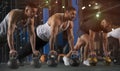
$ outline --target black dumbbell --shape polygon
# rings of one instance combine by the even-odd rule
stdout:
[[[47,65],[51,67],[56,67],[58,63],[57,58],[57,52],[52,52],[54,53],[49,53],[48,56]]]
[[[69,60],[71,66],[79,66],[80,62],[78,52],[77,51],[73,51],[70,58],[70,62]]]
[[[41,66],[41,62],[40,58],[41,54],[40,53],[37,55],[33,54],[32,56],[32,60],[31,65],[35,68],[40,68]]]
[[[9,60],[7,64],[9,68],[14,69],[20,68],[19,67],[19,61],[17,59],[17,53],[13,54],[15,55],[9,54]]]

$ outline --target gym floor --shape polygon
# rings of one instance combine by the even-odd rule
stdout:
[[[17,69],[12,69],[8,68],[6,64],[0,64],[0,71],[15,71],[13,70],[18,71],[120,71],[120,65],[114,65],[112,64],[109,66],[104,65],[103,62],[99,62],[96,66],[91,66],[87,67],[89,66],[85,66],[81,64],[79,65],[81,66],[75,67],[67,66],[67,67],[62,64],[63,63],[58,64],[58,66],[56,67],[48,67],[47,64],[42,64],[42,67],[40,68],[34,68],[30,65],[29,64],[25,64],[25,65],[20,67]]]

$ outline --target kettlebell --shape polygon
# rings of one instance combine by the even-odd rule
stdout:
[[[37,55],[33,54],[32,56],[32,60],[31,65],[35,68],[40,68],[41,66],[41,62],[40,58],[41,54],[40,53]]]
[[[112,61],[111,61],[110,57],[106,57],[102,58],[104,59],[104,64],[108,66],[110,65]]]
[[[51,67],[56,67],[58,63],[57,58],[57,52],[52,52],[54,53],[49,53],[48,56],[47,65]]]
[[[69,60],[71,66],[79,66],[80,62],[78,52],[77,51],[73,51],[70,58],[70,62]]]
[[[7,64],[9,68],[14,69],[18,69],[19,67],[19,61],[17,59],[17,53],[13,54],[15,55],[9,54],[9,60]]]
[[[97,58],[95,54],[93,54],[89,56],[89,62],[91,66],[96,66],[97,62],[98,62]]]
[[[46,55],[41,55],[40,59],[42,63],[45,63],[46,59]]]

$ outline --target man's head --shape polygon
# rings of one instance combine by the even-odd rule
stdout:
[[[101,21],[101,25],[103,29],[107,32],[110,32],[112,29],[112,25],[111,20],[107,19],[109,18],[105,18]]]
[[[33,3],[29,2],[29,4],[28,2],[25,8],[25,13],[27,16],[32,18],[33,17],[36,15],[38,9],[37,5],[36,5]]]
[[[66,18],[72,21],[73,21],[76,16],[76,9],[72,7],[68,7],[65,12]]]

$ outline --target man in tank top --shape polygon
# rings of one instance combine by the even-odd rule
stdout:
[[[64,13],[57,13],[51,16],[46,23],[42,25],[38,25],[36,28],[36,50],[38,50],[42,48],[43,48],[43,46],[49,42],[50,50],[50,52],[55,52],[54,49],[54,48],[56,37],[60,32],[66,31],[68,35],[68,39],[71,50],[73,50],[74,44],[73,28],[74,22],[73,24],[73,20],[74,20],[76,16],[76,12],[75,8],[71,7],[68,7]],[[28,43],[26,47],[25,47],[21,50],[20,51],[18,57],[18,59],[21,59],[28,55],[32,53],[31,47],[32,46]]]
[[[120,27],[113,29],[112,31],[107,34],[108,40],[109,46],[108,44],[110,51],[111,49],[111,56],[113,60],[113,63],[116,64],[120,65]]]

